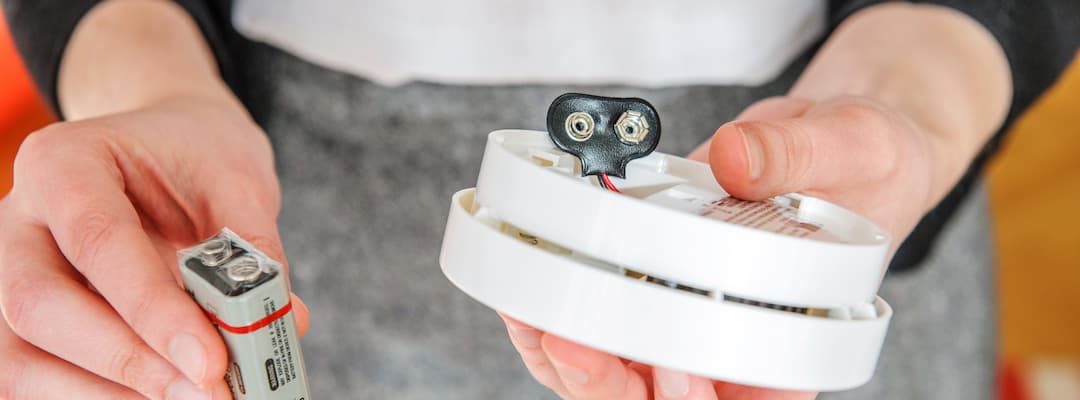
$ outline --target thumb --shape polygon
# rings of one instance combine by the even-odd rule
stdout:
[[[749,120],[768,120],[794,118],[802,115],[815,104],[813,101],[805,99],[785,96],[786,97],[771,97],[763,99],[751,105],[741,112],[735,119],[735,121]],[[705,141],[690,153],[687,158],[697,161],[706,162],[709,156],[710,141]]]
[[[733,195],[744,199],[759,200],[786,193],[825,191],[850,187],[876,179],[888,173],[887,168],[891,166],[890,136],[892,131],[888,117],[874,106],[851,101],[839,103],[823,103],[810,110],[803,116],[787,119],[738,121],[726,124],[718,129],[711,142],[709,153],[710,165],[717,180],[723,188]]]

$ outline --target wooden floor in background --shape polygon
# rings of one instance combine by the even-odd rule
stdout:
[[[1069,70],[1014,127],[1006,146],[989,170],[991,205],[996,224],[999,260],[999,283],[1002,337],[1002,355],[1007,359],[1060,358],[1080,360],[1080,58],[1076,58]]]

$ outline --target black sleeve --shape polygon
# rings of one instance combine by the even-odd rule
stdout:
[[[926,257],[939,233],[969,192],[988,160],[1000,148],[1006,132],[1019,115],[1027,109],[1057,78],[1068,65],[1080,45],[1080,1],[1030,0],[1000,0],[994,1],[968,0],[915,1],[915,2],[943,5],[965,13],[981,23],[997,40],[1003,49],[1011,68],[1014,90],[1012,104],[1002,129],[989,140],[957,184],[934,209],[924,217],[900,247],[891,264],[890,271],[900,271],[919,265]],[[886,1],[879,0],[832,1],[830,5],[830,22],[834,28],[844,19],[860,9]]]
[[[85,14],[103,0],[3,0],[3,7],[12,36],[27,68],[41,93],[57,115],[62,115],[56,96],[57,82],[60,63],[67,44],[75,28]],[[228,84],[236,83],[231,47],[235,42],[235,33],[230,24],[231,1],[195,0],[174,0],[193,16],[214,53],[223,77]]]

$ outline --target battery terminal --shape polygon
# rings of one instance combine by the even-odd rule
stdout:
[[[205,242],[201,247],[199,257],[204,265],[211,267],[217,267],[222,265],[232,257],[233,253],[233,248],[231,243],[228,239],[218,238]]]
[[[226,275],[235,282],[248,282],[259,278],[262,273],[262,269],[259,260],[255,257],[251,255],[244,255],[231,262],[226,268]]]

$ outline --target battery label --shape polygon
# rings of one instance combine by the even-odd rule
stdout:
[[[266,370],[269,388],[273,391],[297,379],[297,367],[294,362],[294,349],[292,349],[288,330],[286,328],[285,318],[278,318],[268,326],[267,330],[271,352],[264,364]],[[279,310],[273,299],[265,298],[263,302],[264,313],[269,316]]]
[[[730,223],[773,232],[795,237],[838,242],[843,242],[839,237],[823,229],[820,225],[799,220],[794,216],[794,212],[791,208],[769,201],[748,201],[730,197],[726,197],[712,202],[701,211],[700,215]]]

